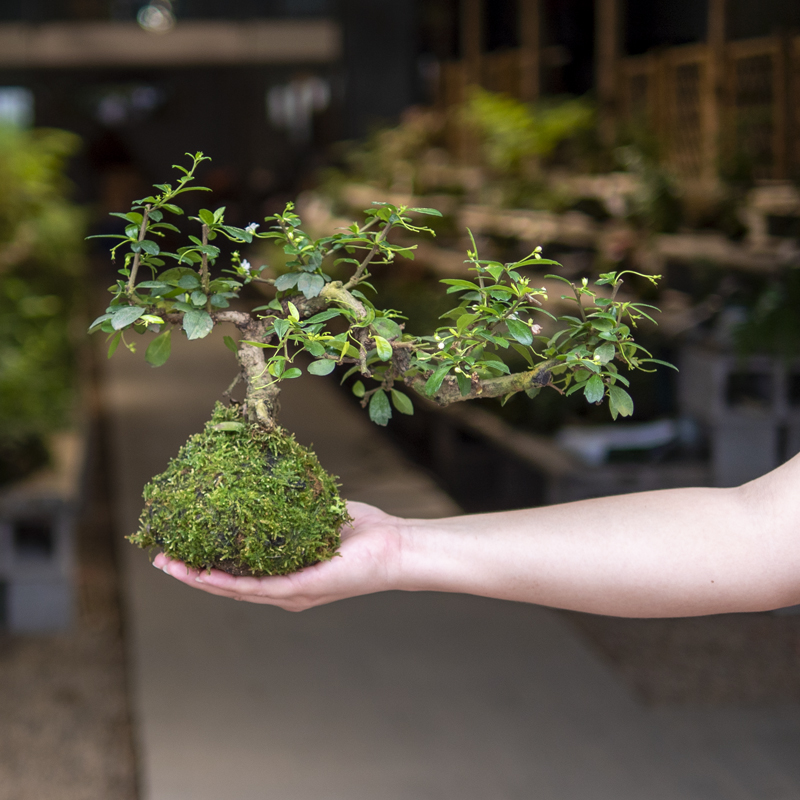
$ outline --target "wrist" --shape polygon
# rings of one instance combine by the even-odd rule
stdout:
[[[459,534],[458,518],[432,519],[408,519],[394,518],[395,551],[394,566],[391,577],[392,588],[404,591],[463,591],[464,575],[464,537]]]

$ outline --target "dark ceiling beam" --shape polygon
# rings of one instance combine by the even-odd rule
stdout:
[[[340,26],[332,20],[288,20],[250,21],[246,23],[195,21],[181,21],[167,33],[148,32],[132,22],[53,23],[35,25],[20,23],[0,24],[0,68],[60,68],[149,66],[156,67],[213,65],[328,63],[338,61],[342,50]]]

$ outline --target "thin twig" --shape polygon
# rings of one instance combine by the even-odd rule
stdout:
[[[210,312],[212,308],[209,295],[210,287],[210,282],[208,264],[208,258],[207,254],[204,250],[201,255],[201,279],[204,292],[207,298],[206,311]],[[204,248],[208,243],[208,226],[204,223],[202,226],[202,241]]]
[[[133,295],[135,287],[135,282],[140,262],[141,251],[135,253],[128,282],[127,293],[129,296]],[[139,232],[138,241],[143,241],[146,235],[149,212],[151,208],[151,204],[147,204],[144,208],[143,217]]]
[[[372,248],[359,266],[354,274],[343,288],[349,290],[356,286],[360,281],[363,274],[369,264],[379,250],[381,244],[386,238],[393,225],[392,221],[388,221],[381,232],[377,234]]]
[[[584,308],[582,304],[581,295],[577,288],[575,284],[571,284],[575,295],[579,311],[583,322],[586,322],[587,320]]]
[[[223,393],[223,398],[230,399],[232,393],[235,388],[243,379],[241,369],[236,375],[234,379],[229,386]]]

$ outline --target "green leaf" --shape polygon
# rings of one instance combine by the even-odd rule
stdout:
[[[111,314],[111,319],[113,330],[120,330],[135,322],[145,313],[145,308],[134,306],[119,306]]]
[[[533,356],[532,358],[531,352],[528,348],[516,343],[512,343],[511,347],[526,360],[530,367],[534,366]]]
[[[157,243],[149,240],[142,240],[132,244],[131,249],[135,252],[143,251],[149,255],[156,256],[160,253],[160,248]]]
[[[219,256],[220,250],[218,247],[211,245],[201,245],[195,249],[212,259],[215,259]]]
[[[223,338],[223,342],[227,348],[233,352],[234,354],[238,354],[238,348],[236,343],[231,336],[225,335]]]
[[[120,331],[114,335],[111,339],[108,350],[107,357],[109,359],[113,356],[122,338],[122,332]]]
[[[290,327],[290,325],[288,321],[284,319],[275,319],[273,326],[276,333],[281,340],[284,339]]]
[[[177,281],[177,285],[181,288],[185,289],[188,291],[192,291],[200,287],[201,283],[199,278],[193,271],[189,274],[185,274]]]
[[[176,205],[167,203],[161,203],[160,207],[172,213],[177,215],[181,215],[184,213],[182,209]]]
[[[136,290],[143,289],[166,289],[170,288],[170,285],[162,281],[144,281],[136,285]]]
[[[614,343],[610,342],[605,342],[596,348],[593,355],[603,364],[606,364],[613,360],[616,353],[616,348]]]
[[[382,388],[373,394],[370,400],[369,407],[369,415],[371,420],[375,423],[381,426],[386,426],[392,415],[390,404],[386,394]]]
[[[673,364],[659,359],[651,358],[641,359],[641,363],[652,363],[667,367],[679,372],[678,367]]]
[[[312,341],[308,341],[303,344],[306,350],[312,357],[319,358],[325,354],[325,348],[320,342]]]
[[[215,222],[214,214],[210,211],[206,209],[200,209],[198,213],[199,217],[205,225],[209,226],[213,226]]]
[[[463,373],[456,373],[456,377],[460,393],[463,398],[469,395],[472,389],[472,383],[469,377]]]
[[[287,304],[290,318],[295,322],[299,322],[300,318],[298,309],[296,307],[291,301],[287,301]]]
[[[324,279],[319,275],[307,273],[302,273],[297,281],[297,289],[302,292],[307,299],[311,299],[318,296],[324,287],[325,283]]]
[[[456,327],[459,332],[463,332],[467,327],[480,318],[480,315],[467,313],[459,316],[456,321]]]
[[[285,370],[286,362],[286,358],[282,356],[276,356],[270,360],[268,364],[268,373],[279,379]]]
[[[486,358],[484,361],[484,365],[489,368],[493,369],[500,372],[504,374],[510,374],[510,370],[508,366],[503,362],[492,358]]]
[[[185,312],[183,322],[183,329],[186,333],[189,340],[200,339],[205,337],[210,333],[213,328],[214,323],[210,315],[205,310],[193,310]]]
[[[427,381],[425,387],[425,393],[429,396],[433,396],[439,389],[444,379],[452,367],[452,364],[444,364],[437,368]]]
[[[341,312],[334,309],[330,309],[316,314],[306,320],[307,324],[315,324],[324,322],[339,316],[341,316]]]
[[[391,392],[392,398],[392,402],[396,410],[405,415],[413,415],[414,411],[414,407],[412,402],[408,396],[398,390],[392,389]]]
[[[530,345],[533,341],[533,334],[530,327],[526,324],[518,320],[508,319],[506,323],[509,332],[513,338],[523,345]]]
[[[212,428],[213,430],[225,432],[239,432],[244,430],[246,426],[243,422],[228,421],[216,424]]]
[[[609,332],[615,328],[615,322],[604,317],[589,318],[590,325],[596,330],[605,332]]]
[[[423,207],[414,207],[407,210],[409,211],[431,216],[442,217],[442,213],[436,209]]]
[[[375,342],[378,356],[383,361],[390,361],[392,357],[392,346],[387,340],[380,336],[374,334],[373,338]]]
[[[347,342],[341,339],[337,336],[330,340],[329,345],[337,349],[343,357],[359,358],[361,352]],[[339,334],[341,336],[347,334]]]
[[[602,401],[605,393],[605,385],[602,379],[599,375],[592,375],[592,377],[587,380],[584,386],[584,394],[588,403],[598,403]]]
[[[191,293],[190,299],[192,303],[196,306],[200,307],[205,306],[208,300],[207,296],[203,292],[198,290]]]
[[[359,398],[363,397],[366,391],[363,382],[359,380],[354,383],[352,387],[352,391],[355,396]]]
[[[193,276],[197,279],[196,271],[188,267],[174,267],[162,273],[158,276],[158,280],[173,285],[179,285],[179,280],[184,276],[189,275]],[[195,289],[195,286],[190,287]],[[199,281],[196,285],[199,285]]]
[[[91,332],[93,328],[99,325],[103,322],[111,319],[112,315],[107,313],[100,316],[92,322],[88,329]]]
[[[502,274],[504,270],[503,266],[498,264],[499,265],[487,267],[486,270],[491,276],[495,282],[499,281]]]
[[[372,327],[375,332],[387,340],[391,340],[400,337],[402,333],[400,325],[390,318],[384,317],[378,317],[372,322]]]
[[[308,366],[307,371],[311,374],[321,376],[330,374],[335,368],[335,361],[330,359],[324,359],[311,362]]]
[[[158,367],[164,364],[169,358],[171,351],[171,331],[167,330],[151,341],[146,350],[145,356],[145,360],[154,367]]]
[[[444,279],[439,282],[451,287],[448,291],[448,293],[462,289],[480,291],[480,287],[476,284],[466,280],[460,279]]]
[[[282,373],[281,379],[292,379],[300,377],[302,375],[302,371],[298,368],[291,368]]]
[[[631,416],[634,409],[633,401],[629,394],[623,389],[612,385],[609,389],[609,395],[610,405],[613,411],[624,417]]]

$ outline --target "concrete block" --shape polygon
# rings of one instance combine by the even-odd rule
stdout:
[[[0,626],[15,632],[33,632],[62,630],[70,627],[74,615],[72,582],[74,555],[74,516],[68,504],[48,502],[39,506],[26,504],[12,515],[7,504],[2,510],[6,518],[0,522],[0,581],[4,586],[4,601],[0,610]]]
[[[16,632],[53,632],[68,629],[73,621],[74,611],[74,592],[70,581],[63,579],[57,580],[23,581],[12,581],[7,584],[6,593],[6,624],[9,630]]]

